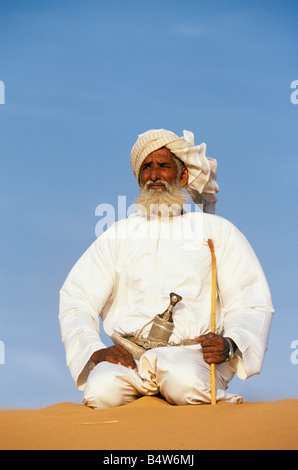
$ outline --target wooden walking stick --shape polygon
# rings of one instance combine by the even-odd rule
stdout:
[[[211,254],[212,260],[212,277],[211,300],[211,332],[215,334],[216,314],[216,260],[213,242],[211,239],[208,239],[208,243]],[[211,368],[210,372],[211,376],[211,405],[216,405],[216,388],[215,367],[215,363],[211,363]]]

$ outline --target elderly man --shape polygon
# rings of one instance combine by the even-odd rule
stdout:
[[[141,190],[136,203],[136,213],[114,224],[94,242],[72,269],[61,290],[59,319],[69,368],[77,387],[84,392],[83,403],[94,408],[104,408],[123,405],[141,396],[161,393],[169,403],[177,405],[210,403],[210,364],[216,363],[216,399],[240,404],[241,396],[227,393],[228,384],[235,374],[243,380],[260,372],[265,355],[273,311],[270,293],[263,271],[248,241],[230,222],[214,214],[218,187],[216,181],[217,161],[206,157],[206,144],[195,146],[193,134],[185,130],[182,138],[169,131],[158,129],[140,135],[131,152],[131,164]],[[210,242],[214,248],[216,259],[216,332],[210,333],[210,320],[212,281]],[[204,211],[185,212],[184,205],[187,190],[194,202],[201,205]],[[100,338],[99,315],[102,319],[104,331],[114,340],[115,345],[107,347]],[[170,293],[174,293],[175,302],[167,309]]]

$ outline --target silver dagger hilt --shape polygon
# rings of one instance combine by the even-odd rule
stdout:
[[[164,321],[173,322],[172,314],[175,306],[176,306],[176,304],[182,300],[182,297],[177,294],[173,293],[171,293],[170,296],[170,303],[168,307],[163,314],[159,315]]]
[[[151,342],[159,343],[161,345],[166,345],[174,329],[174,325],[172,315],[174,308],[178,302],[182,300],[182,297],[174,293],[170,293],[170,303],[167,309],[161,314],[155,316],[152,326],[147,339]]]

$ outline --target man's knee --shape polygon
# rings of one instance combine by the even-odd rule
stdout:
[[[209,394],[208,386],[202,378],[203,378],[198,369],[193,367],[193,365],[185,363],[186,364],[170,364],[167,372],[163,374],[163,377],[160,382],[160,391],[170,403],[177,405],[195,404],[195,403],[208,401],[208,392]]]
[[[194,351],[184,348],[178,349],[168,348],[170,349],[158,352],[158,359],[156,365],[156,381],[161,393],[171,404],[180,405],[205,403],[210,401],[210,370],[208,365],[204,362],[201,351]]]
[[[138,396],[137,392],[133,386],[130,375],[134,374],[135,372],[120,365],[114,364],[107,362],[102,362],[96,366],[90,374],[87,381],[83,401],[87,406],[94,408],[109,408],[123,405],[132,401]]]
[[[84,397],[83,402],[88,406],[95,408],[108,408],[115,405],[111,403],[117,398],[115,391],[115,375],[113,369],[105,362],[101,362],[103,363],[98,364],[89,375],[86,385],[84,393]]]

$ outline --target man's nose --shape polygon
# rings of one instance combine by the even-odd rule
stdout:
[[[152,181],[156,181],[156,180],[160,179],[160,169],[158,167],[154,167],[152,168],[151,169],[150,178]]]

